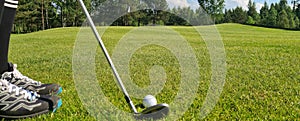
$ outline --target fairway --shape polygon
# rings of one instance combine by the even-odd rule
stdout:
[[[236,24],[221,24],[216,26],[223,40],[226,54],[227,71],[226,78],[226,82],[219,100],[212,111],[204,118],[207,120],[298,120],[300,119],[300,58],[300,31],[291,31],[258,27]],[[81,101],[76,90],[73,78],[72,66],[73,50],[76,38],[80,28],[59,28],[26,34],[12,35],[9,54],[9,60],[14,63],[18,64],[18,68],[23,74],[27,76],[45,83],[59,83],[64,89],[60,96],[63,100],[63,105],[56,113],[49,115],[44,115],[24,120],[64,120],[68,121],[73,120],[96,120],[89,113]],[[180,66],[178,61],[174,55],[169,50],[157,45],[150,45],[138,49],[133,55],[129,62],[130,72],[130,76],[137,86],[144,88],[151,84],[149,74],[154,65],[159,65],[164,68],[166,80],[166,82],[162,92],[156,95],[158,102],[172,103],[179,89],[180,81]],[[191,27],[169,27],[177,32],[188,41],[196,56],[199,67],[199,84],[195,99],[184,114],[179,120],[200,120],[200,110],[203,105],[211,79],[211,65],[209,52],[204,41],[199,38],[199,34]],[[95,86],[99,86],[107,99],[117,108],[127,112],[131,112],[122,94],[114,80],[112,73],[99,47],[96,56],[96,67],[97,79],[100,85],[91,85],[91,87]],[[110,55],[123,35],[137,27],[109,27],[102,37]],[[109,120],[126,120],[126,119],[116,116],[103,117]],[[139,104],[143,100],[134,98],[133,100],[135,104]],[[199,27],[199,29],[205,29],[205,27]],[[86,95],[89,96],[99,96],[97,95]],[[91,91],[94,89],[86,89]]]

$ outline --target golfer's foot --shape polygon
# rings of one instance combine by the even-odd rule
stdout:
[[[36,92],[41,95],[51,95],[60,94],[62,91],[62,87],[61,87],[57,84],[44,84],[38,81],[36,81],[32,79],[21,74],[17,69],[17,65],[15,63],[14,65],[10,63],[10,67],[8,71],[3,73],[2,75],[2,79],[8,80],[11,83],[20,87],[24,88],[24,89]]]
[[[11,119],[11,118],[15,119],[16,118],[24,118],[31,117],[43,114],[50,112],[54,112],[60,107],[62,103],[61,99],[55,96],[41,96],[39,95],[35,92],[29,91],[17,86],[10,83],[6,80],[4,79],[0,79],[0,118],[7,118]]]

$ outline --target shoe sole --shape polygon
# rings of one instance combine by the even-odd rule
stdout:
[[[0,118],[11,119],[15,119],[28,118],[33,117],[44,114],[51,112],[50,110],[47,110],[43,111],[36,113],[28,115],[16,116],[11,116],[1,115],[0,113]],[[62,101],[63,100],[59,99],[57,104],[53,110],[52,109],[52,113],[55,113],[57,110],[58,109],[62,106]]]
[[[34,117],[40,115],[45,114],[49,112],[49,110],[45,110],[47,111],[43,111],[36,113],[28,115],[16,116],[12,116],[0,115],[1,118],[10,119],[16,119],[27,118]]]

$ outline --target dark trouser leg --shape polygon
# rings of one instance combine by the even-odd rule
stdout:
[[[0,3],[0,41],[0,74],[8,70],[8,52],[10,36],[12,28],[18,2],[18,0],[1,0]]]

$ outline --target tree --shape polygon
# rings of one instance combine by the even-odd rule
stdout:
[[[268,13],[269,13],[267,17],[267,22],[268,20],[267,26],[273,27],[277,26],[277,13],[278,13],[274,4],[271,4],[271,5],[270,9]]]
[[[289,20],[289,28],[294,29],[296,28],[296,24],[294,18],[290,19]]]
[[[184,21],[185,25],[188,25],[191,21],[193,17],[194,13],[192,9],[189,7],[185,7],[183,8],[177,8],[177,12],[180,18],[181,16],[183,18],[187,21],[185,23]]]
[[[279,11],[286,10],[288,8],[287,1],[288,0],[280,0],[279,5]]]
[[[259,14],[258,13],[256,14],[255,15],[253,18],[255,22],[255,24],[258,24],[256,25],[260,24],[261,18]]]
[[[17,14],[18,13],[15,18],[15,23],[14,27],[13,32],[20,33],[32,32],[36,31],[41,30],[42,26],[41,17],[42,16],[40,8],[41,4],[40,1],[22,0],[23,1],[19,1],[19,6],[17,10]]]
[[[279,12],[278,17],[278,26],[282,28],[289,28],[289,23],[288,16],[285,10],[283,10]]]
[[[233,22],[238,23],[242,23],[242,24],[246,22],[247,18],[247,12],[242,9],[242,7],[236,7],[233,11],[233,16],[232,14]]]
[[[149,12],[153,12],[150,14],[152,18],[152,23],[153,25],[157,24],[157,22],[156,24],[157,20],[161,20],[161,18],[164,18],[164,13],[166,12],[162,12],[168,9],[168,5],[166,0],[140,0],[145,3],[146,3],[146,5],[150,7],[151,9],[152,7],[151,11],[147,11]]]
[[[232,19],[233,19],[232,16],[233,13],[231,9],[227,10],[226,8],[225,10],[224,21],[222,22],[229,23],[233,22]]]
[[[280,2],[271,4],[270,8],[266,1],[258,14],[254,0],[249,0],[247,12],[241,8],[243,7],[237,7],[233,9],[223,11],[224,7],[224,0],[198,0],[199,5],[203,8],[193,10],[189,7],[183,8],[178,7],[169,10],[166,0],[84,0],[85,3],[93,18],[96,25],[114,25],[131,26],[154,25],[158,24],[163,25],[203,25],[216,23],[229,22],[253,24],[273,27],[290,28],[300,28],[299,22],[300,14],[300,4],[295,3],[296,7],[292,9],[288,5],[286,0],[280,0]],[[19,1],[19,6],[14,25],[13,32],[22,33],[38,31],[50,28],[70,26],[80,26],[85,19],[85,17],[77,0],[41,0],[37,1],[27,0]],[[213,23],[211,20],[212,17]]]
[[[223,10],[225,6],[225,1],[223,0],[198,0],[198,2],[201,8],[209,14],[212,18],[212,19],[218,23],[220,21],[221,21],[223,15],[221,14],[223,14]]]
[[[82,24],[80,24],[84,19],[84,15],[82,11],[81,13],[81,8],[77,0],[52,0],[53,6],[55,6],[56,10],[57,10],[56,13],[60,17],[60,21],[59,19],[61,25],[60,25],[61,27],[70,26],[78,26]],[[85,0],[84,2],[88,10],[91,10],[91,0]]]
[[[250,0],[249,0],[248,7],[248,11],[247,12],[248,16],[254,17],[257,13],[255,5],[255,2],[253,2]]]
[[[193,25],[210,25],[215,23],[215,22],[211,20],[211,16],[206,13],[206,11],[204,11],[200,6],[197,10],[196,8],[195,16],[194,18],[198,21],[194,21]]]
[[[300,16],[300,5],[299,3],[295,11],[296,15],[298,18],[299,20]]]
[[[268,22],[268,18],[267,20],[269,14],[269,10],[267,2],[264,2],[264,6],[260,9],[260,14],[261,20],[260,24],[261,24],[265,26],[266,26]]]
[[[41,3],[41,9],[42,15],[41,13],[42,26],[42,30],[52,28],[50,27],[55,26],[55,24],[51,24],[55,22],[51,22],[56,20],[55,16],[56,18],[57,8],[56,10],[51,0],[42,0]]]
[[[61,22],[60,21],[60,16],[58,14],[58,8],[57,10],[56,6],[52,5],[55,3],[51,1],[53,0],[45,0],[48,2],[45,2],[45,6],[46,26],[47,29],[52,28],[60,27]]]
[[[45,23],[44,19],[45,21],[44,16],[44,0],[41,0],[42,4],[41,2],[41,13],[42,17],[41,15],[42,21],[42,30],[45,30]]]
[[[254,23],[258,23],[257,24],[259,23],[260,17],[256,10],[256,6],[255,2],[253,2],[250,0],[249,0],[248,7],[247,15],[251,17],[252,18],[253,18]]]
[[[255,23],[254,19],[250,16],[248,16],[247,19],[246,23],[249,24],[255,24]]]
[[[296,7],[298,3],[300,0],[292,0],[293,7],[293,11],[297,10],[296,9]]]
[[[19,5],[17,11],[13,32],[20,33],[24,33],[37,31],[46,29],[50,28],[68,26],[80,26],[82,22],[83,22],[85,18],[80,6],[77,0],[40,0],[36,1],[28,0],[21,0],[23,1],[19,1]],[[86,5],[89,10],[91,5],[86,3],[91,3],[91,0],[85,0]]]
[[[299,18],[295,16],[294,21],[295,21],[295,25],[296,27],[294,28],[299,29],[300,25]]]
[[[288,15],[289,24],[289,28],[294,29],[296,28],[295,19],[294,18],[296,17],[295,14],[289,6],[286,10],[286,11]]]
[[[281,10],[281,9],[278,3],[276,3],[274,4],[272,2],[271,7],[272,5],[273,4],[274,6],[277,12],[280,12]]]
[[[110,1],[106,1],[102,3],[98,4],[97,3],[98,7],[96,7],[97,11],[97,13],[95,13],[95,17],[97,18],[95,22],[101,25],[108,25],[113,24],[111,25],[126,26],[134,26],[147,25],[152,24],[150,25],[161,24],[165,24],[169,18],[169,16],[167,12],[168,6],[166,0],[155,0],[151,1],[147,0],[112,0]]]

